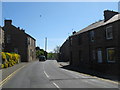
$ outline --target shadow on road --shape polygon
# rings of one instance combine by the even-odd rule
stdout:
[[[69,70],[74,71],[81,73],[90,75],[95,76],[106,79],[109,79],[115,81],[120,81],[120,79],[119,75],[111,75],[108,73],[104,73],[93,70],[89,69],[84,67],[84,68],[81,67],[77,68],[79,67],[74,67],[70,65],[65,65],[67,66],[62,66],[61,68]]]

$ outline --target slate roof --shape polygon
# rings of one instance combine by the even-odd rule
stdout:
[[[114,22],[118,20],[120,20],[120,14],[117,14],[115,15],[110,19],[108,21],[104,22],[104,20],[101,20],[92,24],[81,30],[72,35],[72,36],[77,35],[84,32],[94,29],[98,27],[103,26],[110,23]]]

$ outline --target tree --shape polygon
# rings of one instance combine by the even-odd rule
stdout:
[[[53,54],[54,52],[54,57],[57,61],[59,58],[59,54],[60,46],[56,46],[54,49]]]
[[[60,47],[61,46],[56,46],[54,49],[54,53],[59,53]]]
[[[45,51],[44,50],[39,48],[40,47],[36,47],[36,55],[37,59],[40,55],[45,55]]]
[[[49,52],[47,55],[48,59],[52,59],[51,60],[55,59],[54,54],[53,52]]]
[[[40,50],[40,47],[38,46],[34,49],[39,50]]]

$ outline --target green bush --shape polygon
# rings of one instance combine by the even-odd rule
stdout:
[[[19,63],[20,59],[20,55],[15,53],[11,53],[3,52],[1,53],[2,57],[2,61],[1,68],[6,68],[11,67],[18,63]]]

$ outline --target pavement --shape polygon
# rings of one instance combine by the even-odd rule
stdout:
[[[87,75],[86,75],[69,70],[65,69],[60,67],[59,62],[58,64],[56,60],[48,60],[43,62],[35,61],[33,62],[28,64],[24,67],[20,69],[19,70],[18,72],[12,75],[11,76],[8,81],[2,84],[2,88],[56,88],[60,89],[67,88],[106,88],[105,90],[108,88],[118,88],[118,83],[110,81],[99,79],[99,78]]]
[[[98,77],[105,79],[112,80],[118,82],[119,81],[120,82],[119,80],[120,76],[116,75],[112,75],[100,72],[94,70],[86,69],[88,68],[77,67],[73,67],[69,65],[69,62],[58,62],[61,68],[63,68],[69,70],[76,71],[76,72],[85,74]]]
[[[62,66],[68,66],[69,64],[69,62],[58,62],[60,66],[64,67]]]

